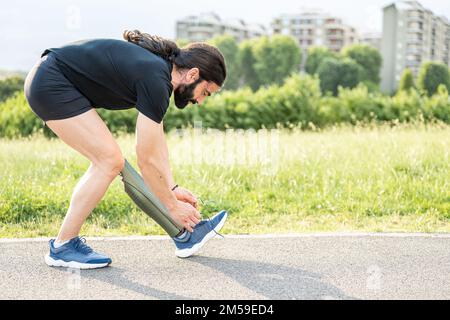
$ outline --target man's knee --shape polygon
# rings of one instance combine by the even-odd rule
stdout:
[[[120,174],[123,169],[125,164],[125,160],[120,150],[121,149],[112,149],[110,150],[106,150],[98,157],[94,163],[94,165],[98,166],[105,173],[110,176],[115,177]]]
[[[120,173],[123,169],[125,164],[125,160],[122,154],[120,152],[120,155],[117,155],[117,157],[112,164],[112,171],[114,174],[115,175],[119,175]]]

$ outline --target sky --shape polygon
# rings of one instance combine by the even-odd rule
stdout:
[[[288,0],[265,1],[259,0],[228,0],[224,1],[202,0],[126,0],[15,0],[8,2],[8,7],[3,6],[0,11],[0,69],[27,71],[32,67],[39,57],[41,52],[47,48],[56,47],[72,41],[93,38],[112,38],[121,39],[123,30],[134,29],[172,39],[175,37],[175,22],[189,15],[194,15],[204,12],[214,12],[224,19],[239,18],[250,23],[261,23],[268,27],[273,18],[282,14],[299,12],[305,8],[319,9],[341,18],[347,23],[354,26],[361,32],[382,32],[382,8],[394,1],[386,0],[365,0],[361,1],[351,0],[314,0],[313,5],[310,1]],[[450,1],[436,0],[421,0],[420,2],[435,13],[450,18]]]

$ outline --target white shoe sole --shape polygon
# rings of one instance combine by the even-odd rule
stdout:
[[[62,260],[56,260],[52,258],[51,258],[48,253],[44,258],[47,265],[51,267],[64,267],[78,269],[95,269],[107,267],[110,263],[96,264],[91,264],[81,263],[74,261],[66,262]]]
[[[175,255],[180,258],[187,258],[193,255],[199,251],[206,243],[207,242],[216,236],[216,232],[219,232],[225,223],[226,219],[227,219],[228,213],[226,213],[223,218],[216,227],[205,236],[201,242],[188,249],[176,250]]]

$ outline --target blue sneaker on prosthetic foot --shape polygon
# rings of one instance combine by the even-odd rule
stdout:
[[[111,259],[104,255],[95,252],[84,242],[86,242],[85,238],[76,237],[60,247],[55,248],[54,244],[55,240],[53,239],[49,241],[50,253],[45,256],[45,261],[48,266],[55,267],[65,267],[83,269],[93,269],[105,267],[112,263]]]
[[[193,233],[186,232],[186,235],[177,238],[173,238],[177,249],[175,253],[177,257],[182,258],[187,258],[193,255],[199,251],[206,243],[208,241],[217,235],[220,230],[223,226],[226,220],[228,215],[227,211],[222,211],[213,217],[209,219],[203,220],[198,224],[194,228]]]

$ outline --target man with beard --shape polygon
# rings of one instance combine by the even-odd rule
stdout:
[[[173,91],[176,107],[183,109],[190,103],[201,104],[205,98],[220,89],[226,79],[226,69],[223,56],[217,48],[204,43],[194,43],[180,49],[174,42],[136,31],[124,31],[124,41],[111,39],[95,39],[78,41],[61,47],[46,49],[26,78],[24,90],[27,100],[32,110],[61,140],[90,160],[89,168],[75,187],[66,216],[56,239],[49,240],[50,252],[45,259],[47,265],[89,269],[105,267],[111,264],[110,258],[91,249],[79,235],[80,230],[86,219],[101,200],[112,181],[120,174],[132,199],[156,221],[167,221],[161,225],[174,239],[179,257],[191,256],[223,226],[228,214],[224,210],[209,220],[201,220],[196,198],[190,191],[175,184],[169,164],[168,150],[163,131],[163,120]],[[137,161],[143,179],[128,165],[111,133],[95,109],[102,108],[113,110],[129,109],[134,107],[139,111],[136,126],[136,145]]]

